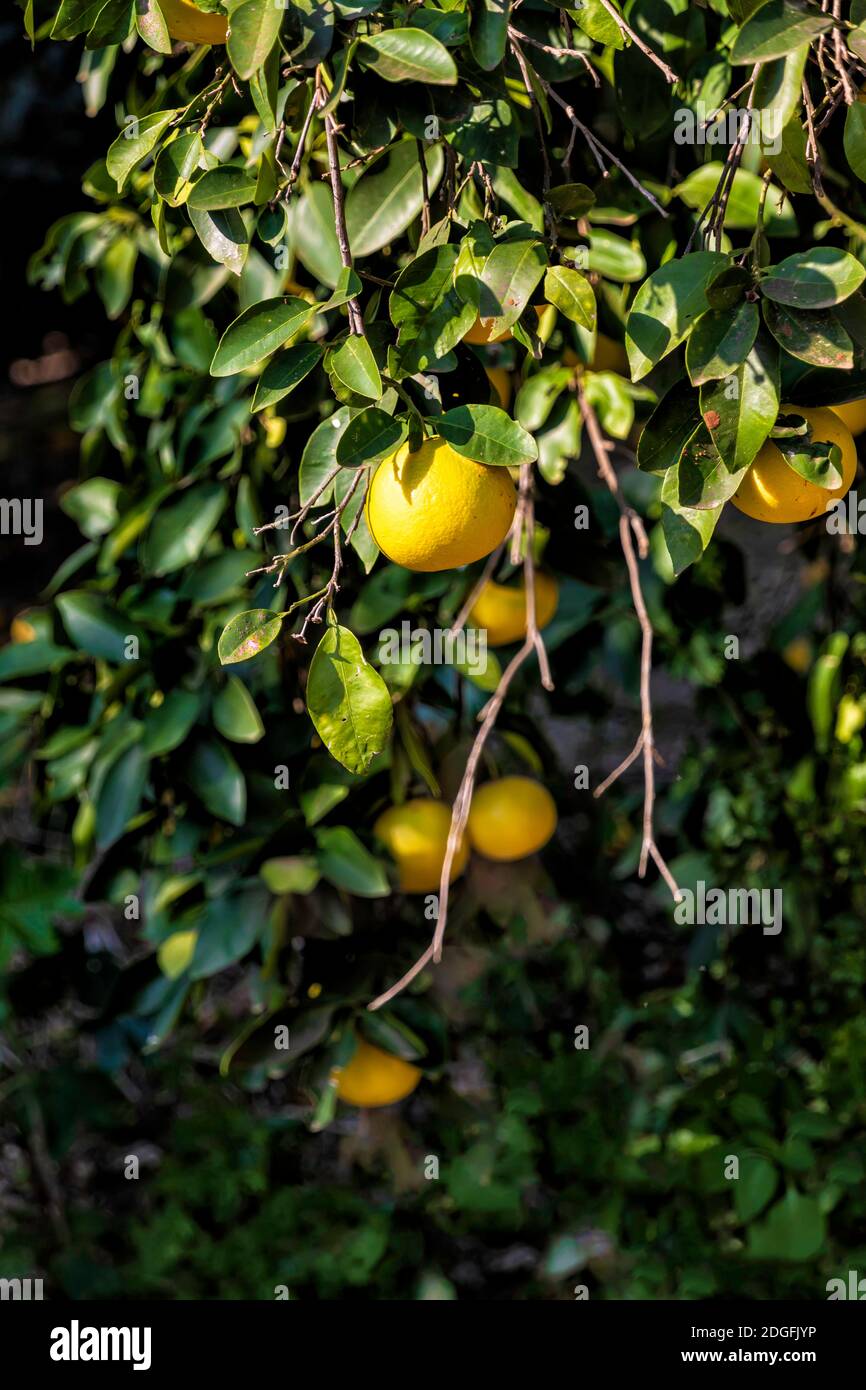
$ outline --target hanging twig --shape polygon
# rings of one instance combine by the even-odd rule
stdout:
[[[325,125],[330,176],[332,192],[336,233],[343,267],[351,270],[353,263],[346,225],[345,216],[344,196],[337,138],[337,125],[332,114],[325,115]],[[351,298],[346,305],[351,333],[357,336],[366,336],[362,314],[356,298]],[[317,84],[317,92],[323,93],[321,86]],[[320,76],[317,81],[321,82]]]
[[[641,520],[623,498],[616,472],[609,458],[609,446],[581,382],[577,381],[577,390],[581,413],[601,477],[616,501],[620,511],[619,534],[628,573],[632,599],[642,635],[640,678],[640,693],[642,716],[641,730],[633,749],[593,793],[598,798],[642,753],[644,770],[644,804],[639,876],[645,877],[648,859],[652,858],[675,900],[679,898],[679,888],[656,844],[654,836],[655,762],[657,756],[654,740],[651,684],[653,631],[646,607],[641,585],[638,557],[645,558],[648,553],[648,540]]]
[[[535,599],[534,532],[534,503],[531,465],[526,464],[521,467],[519,504],[514,526],[524,537],[524,575],[527,629],[523,644],[505,669],[493,695],[478,716],[481,723],[472,746],[453,806],[451,824],[440,878],[437,923],[432,942],[414,964],[395,984],[368,1005],[369,1010],[376,1010],[400,993],[428,964],[440,961],[447,922],[451,875],[455,858],[466,828],[481,755],[493,729],[514,677],[533,652],[538,656],[543,687],[553,689],[545,646],[537,625]]]

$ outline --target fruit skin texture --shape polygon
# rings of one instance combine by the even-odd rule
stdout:
[[[176,979],[185,972],[193,957],[198,939],[198,931],[191,929],[176,932],[162,942],[157,951],[157,960],[162,973],[172,980]]]
[[[372,1108],[390,1105],[406,1098],[417,1087],[423,1073],[415,1066],[361,1039],[353,1056],[345,1068],[335,1068],[332,1074],[336,1081],[337,1094],[344,1102],[363,1108]]]
[[[200,11],[190,0],[159,0],[171,38],[197,44],[224,45],[227,38],[227,17],[220,14],[211,14]]]
[[[512,391],[510,374],[505,367],[493,366],[495,367],[485,367],[486,374],[497,394],[501,408],[507,410],[510,404]]]
[[[553,836],[557,823],[557,813],[554,801],[547,789],[535,780],[519,776],[509,776],[482,785],[474,794],[468,821],[467,831],[472,847],[489,859],[502,862],[520,860],[540,850]]]
[[[829,407],[843,422],[849,429],[854,438],[866,431],[866,398],[861,398],[856,400],[839,404]]]
[[[491,580],[482,589],[468,616],[468,623],[473,627],[486,630],[488,645],[494,647],[502,646],[523,638],[526,633],[526,597],[524,585],[503,585]],[[557,610],[559,589],[555,578],[542,573],[535,573],[535,601],[537,627],[542,630],[551,620]]]
[[[375,540],[388,559],[411,570],[429,572],[459,567],[488,555],[507,535],[516,507],[516,492],[507,468],[476,463],[457,454],[442,438],[433,435],[413,454],[407,442],[383,460],[373,476],[366,505],[367,522]]]
[[[844,496],[849,490],[857,468],[857,452],[850,431],[832,410],[822,407],[781,406],[780,413],[795,412],[803,415],[811,425],[813,439],[838,444],[842,451],[842,483],[837,489],[826,489],[803,478],[790,468],[775,443],[768,440],[762,448],[731,499],[735,507],[754,519],[772,523],[793,523],[809,520],[824,514],[830,501]]]
[[[37,636],[35,628],[23,616],[19,615],[13,619],[10,628],[10,641],[14,644],[25,644],[35,641]]]
[[[379,816],[373,827],[373,834],[385,844],[398,866],[400,891],[408,893],[438,892],[451,821],[451,809],[443,803],[429,798],[418,798],[388,809]],[[453,881],[464,869],[468,856],[468,846],[464,840],[459,847],[453,862],[449,881]]]

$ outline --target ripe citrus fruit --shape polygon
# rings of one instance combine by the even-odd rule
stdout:
[[[227,37],[227,20],[226,15],[205,13],[189,0],[160,0],[160,6],[165,18],[169,33],[174,39],[199,44],[220,45],[225,44]]]
[[[359,1040],[355,1053],[346,1067],[335,1069],[338,1096],[347,1103],[364,1108],[371,1108],[389,1105],[405,1099],[417,1086],[423,1074],[417,1067],[363,1040]]]
[[[516,504],[516,492],[506,467],[484,465],[462,457],[438,435],[426,439],[418,450],[412,453],[407,442],[382,461],[374,474],[367,498],[367,521],[374,540],[390,560],[412,570],[428,572],[458,567],[488,555],[504,538],[510,528]]]
[[[866,431],[866,398],[861,398],[856,400],[835,405],[829,407],[843,422],[849,429],[854,438]]]
[[[418,798],[388,809],[379,816],[373,827],[374,835],[386,845],[398,867],[400,890],[407,893],[425,893],[438,891],[451,821],[451,809],[445,803],[428,798]],[[459,847],[454,859],[450,876],[451,882],[463,871],[468,855],[468,847],[464,841]]]
[[[182,975],[189,965],[193,957],[198,939],[198,932],[192,929],[176,932],[163,941],[157,951],[157,961],[164,975],[173,980]]]
[[[10,639],[13,644],[31,643],[37,638],[36,629],[23,615],[19,614],[13,620],[10,627]]]
[[[483,784],[474,794],[468,820],[467,831],[472,847],[489,859],[499,861],[520,860],[540,850],[554,834],[557,823],[556,806],[549,792],[535,780],[519,776],[509,776]]]
[[[507,410],[510,403],[512,391],[510,374],[506,368],[499,366],[485,368],[486,374],[496,392],[502,409]]]
[[[630,373],[627,355],[624,344],[599,332],[596,337],[595,348],[590,366],[592,370],[613,372],[629,377]],[[581,365],[580,357],[570,348],[566,348],[563,353],[563,365],[573,367]]]
[[[812,427],[813,440],[838,444],[842,452],[842,484],[836,489],[827,489],[805,479],[792,469],[775,443],[771,439],[763,446],[731,500],[738,509],[757,520],[774,523],[790,523],[808,520],[824,514],[830,501],[844,496],[850,488],[857,466],[857,453],[850,431],[832,410],[822,407],[782,406],[780,413],[792,412],[802,414]]]
[[[483,587],[470,612],[468,622],[473,627],[486,630],[488,644],[493,647],[505,645],[523,638],[526,632],[526,595],[523,581],[518,585],[504,585],[491,580]],[[558,585],[555,579],[543,573],[535,573],[535,588],[536,621],[539,629],[544,628],[554,616],[558,602]]]

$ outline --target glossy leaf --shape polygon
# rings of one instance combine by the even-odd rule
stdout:
[[[282,625],[282,615],[266,609],[254,609],[242,613],[231,619],[222,632],[218,644],[218,656],[222,665],[234,664],[255,657],[278,636]]]
[[[392,723],[391,699],[382,677],[365,659],[357,638],[347,629],[333,622],[328,625],[310,664],[306,694],[308,712],[319,736],[334,758],[352,773],[365,772],[374,756],[385,747]]]
[[[419,82],[434,85],[454,85],[457,80],[457,71],[453,58],[443,44],[430,33],[421,29],[408,27],[386,30],[361,38],[358,49],[358,57],[362,65],[372,69],[381,78],[389,82]]]
[[[489,465],[514,467],[524,463],[534,462],[538,456],[537,444],[530,434],[498,407],[486,405],[465,405],[456,407],[429,422],[456,452],[472,460]]]
[[[312,312],[311,306],[301,299],[289,296],[262,301],[248,308],[228,327],[220,340],[210,368],[211,375],[218,377],[231,375],[257,364],[272,353],[303,327]]]
[[[706,286],[712,276],[728,262],[721,253],[700,251],[669,262],[649,276],[637,292],[627,320],[626,343],[633,380],[640,380],[661,360],[677,347],[690,330],[694,321],[707,309]]]
[[[797,309],[822,309],[841,303],[858,289],[866,276],[866,268],[848,252],[830,246],[818,246],[805,251],[795,253],[770,269],[760,282],[761,292],[765,297]]]

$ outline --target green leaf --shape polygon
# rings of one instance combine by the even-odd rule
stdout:
[[[105,850],[122,836],[127,825],[138,810],[146,783],[149,765],[148,755],[140,743],[136,743],[122,752],[109,769],[100,787],[96,802],[96,844],[99,849]]]
[[[283,7],[272,0],[246,0],[232,9],[227,45],[228,57],[236,73],[244,80],[251,78],[263,65],[275,43],[285,14]]]
[[[644,427],[638,443],[637,458],[639,468],[647,473],[663,474],[678,463],[686,445],[701,423],[699,395],[685,379],[674,384],[658,404]]]
[[[207,978],[225,969],[248,954],[259,939],[267,919],[268,900],[264,889],[253,888],[234,894],[225,894],[210,901],[197,924],[198,934],[195,951],[188,974],[193,981]]]
[[[75,647],[93,657],[115,663],[124,662],[127,637],[137,635],[136,625],[113,608],[100,596],[83,590],[71,590],[58,596],[57,605],[61,620],[69,638]]]
[[[513,467],[536,461],[538,455],[538,448],[532,436],[500,408],[489,405],[464,405],[456,407],[429,421],[439,434],[460,454],[469,459],[489,465]]]
[[[305,895],[313,891],[320,881],[321,871],[315,859],[310,854],[271,858],[262,864],[259,872],[268,889],[274,894],[297,893]]]
[[[410,27],[387,30],[362,38],[358,47],[358,57],[362,65],[372,69],[380,78],[394,83],[415,81],[435,85],[454,85],[457,80],[457,70],[453,58],[441,42],[425,30]]]
[[[291,392],[311,372],[321,359],[324,349],[320,343],[301,342],[288,348],[270,361],[265,368],[259,380],[251,409],[253,413],[275,404]]]
[[[176,688],[167,694],[162,704],[148,712],[145,718],[142,747],[149,757],[158,757],[172,751],[183,743],[196,721],[201,707],[201,697],[196,693]]]
[[[265,727],[255,702],[245,684],[239,677],[232,675],[223,690],[215,696],[212,708],[213,723],[217,730],[226,738],[233,742],[244,743],[256,743],[264,736]]]
[[[845,156],[851,169],[861,182],[866,182],[866,105],[856,100],[852,105],[848,107],[845,121],[843,143]]]
[[[582,183],[569,183],[552,187],[547,194],[547,201],[558,217],[575,221],[585,216],[593,206],[596,200],[595,195],[589,187]]]
[[[472,326],[476,317],[474,304],[464,301],[453,281],[459,253],[455,246],[443,245],[432,248],[413,259],[399,275],[389,299],[389,311],[392,322],[399,330],[400,364],[405,373],[415,374],[444,357],[459,343]]]
[[[490,73],[502,63],[506,52],[509,16],[511,7],[510,0],[476,0],[471,9],[470,43],[473,56],[481,69]]]
[[[204,144],[198,132],[180,135],[163,146],[154,164],[154,189],[172,207],[180,206],[186,201],[193,186],[193,177],[200,166],[204,156]]]
[[[735,309],[709,310],[697,320],[688,339],[686,350],[686,366],[693,385],[698,386],[708,381],[729,376],[744,360],[753,347],[761,318],[756,303],[744,300]]]
[[[83,534],[92,539],[105,534],[116,524],[118,517],[118,499],[121,492],[120,484],[113,480],[101,477],[92,477],[79,484],[68,489],[60,498],[61,509],[76,522]]]
[[[679,575],[701,556],[709,543],[722,509],[721,505],[713,509],[696,509],[683,506],[679,499],[679,466],[675,465],[666,473],[661,494],[663,535],[675,574]]]
[[[243,774],[228,749],[221,742],[214,740],[201,740],[195,744],[186,764],[185,779],[192,790],[211,814],[236,826],[243,825],[246,813],[246,787]]]
[[[595,295],[587,279],[575,269],[563,265],[548,268],[544,280],[544,297],[547,302],[552,304],[570,320],[588,331],[593,331],[596,324],[596,302]]]
[[[222,632],[218,644],[218,655],[221,665],[235,664],[256,656],[278,636],[282,625],[282,614],[263,609],[247,610],[231,619]]]
[[[748,1153],[742,1158],[740,1175],[734,1186],[734,1205],[737,1216],[741,1223],[748,1223],[763,1210],[774,1194],[778,1183],[778,1174],[773,1164],[759,1154]]]
[[[768,0],[748,19],[739,32],[731,52],[731,62],[736,65],[759,62],[784,56],[829,30],[833,24],[832,16],[818,11],[800,0]]]
[[[135,0],[135,19],[136,29],[147,45],[159,53],[168,54],[172,52],[172,41],[163,12],[157,0]]]
[[[212,259],[225,266],[232,274],[240,276],[246,260],[249,248],[249,236],[243,218],[237,209],[209,212],[190,208],[189,216],[197,236]]]
[[[356,896],[367,898],[379,898],[390,896],[390,886],[384,865],[372,855],[348,826],[318,828],[315,833],[317,848],[317,863],[322,876],[333,885]]]
[[[368,338],[352,333],[330,357],[329,362],[330,368],[342,383],[352,392],[376,400],[380,399],[383,393],[381,376]]]
[[[608,279],[629,283],[641,281],[647,273],[646,261],[637,241],[629,241],[604,228],[594,227],[589,238],[589,251],[586,262],[587,269]]]
[[[779,398],[779,360],[777,346],[761,335],[745,360],[726,381],[714,381],[701,388],[700,396],[702,416],[728,473],[736,474],[750,465],[768,436],[778,414]]]
[[[255,169],[249,169],[236,165],[226,164],[206,171],[193,187],[187,199],[188,205],[193,210],[212,211],[237,207],[252,202],[255,197],[258,177]]]
[[[826,1220],[817,1198],[800,1194],[792,1188],[788,1190],[783,1198],[773,1206],[763,1222],[749,1229],[748,1257],[755,1260],[793,1262],[809,1261],[821,1253],[827,1243]]]
[[[420,213],[423,205],[423,184],[416,140],[410,139],[400,142],[363,174],[353,186],[346,199],[346,224],[351,250],[356,257],[366,257],[397,239]],[[436,144],[425,149],[424,156],[430,195],[434,193],[442,176],[444,157],[440,145]],[[333,210],[329,215],[333,229]]]
[[[142,562],[146,572],[159,576],[167,575],[194,562],[199,556],[222,516],[227,500],[226,488],[218,483],[201,483],[185,491],[174,501],[158,509],[147,532],[142,549]]]
[[[262,301],[248,308],[228,327],[220,340],[210,368],[211,375],[218,377],[229,376],[257,364],[281,346],[303,326],[313,311],[311,306],[300,298],[286,296]]]
[[[642,284],[635,297],[626,325],[626,343],[633,381],[639,381],[661,360],[678,346],[691,329],[693,323],[707,308],[706,287],[711,278],[728,262],[728,258],[717,252],[699,251],[669,262],[656,271]]]
[[[170,109],[156,112],[141,118],[130,118],[125,128],[110,146],[106,156],[106,167],[110,176],[115,180],[120,192],[133,169],[153,151],[163,133],[178,114],[178,110]]]
[[[807,311],[793,308],[765,299],[763,303],[763,316],[768,329],[781,347],[794,357],[819,367],[838,369],[852,369],[854,364],[854,343],[834,310]]]
[[[806,134],[798,118],[796,117],[783,128],[781,139],[781,148],[774,153],[765,145],[763,154],[775,176],[788,191],[795,193],[812,193],[812,180],[806,157]],[[848,109],[849,115],[853,107]]]
[[[377,407],[371,406],[354,417],[337,443],[336,460],[344,467],[355,468],[378,459],[392,452],[400,444],[405,432],[403,424]]]
[[[499,336],[514,325],[529,303],[532,295],[547,267],[548,261],[547,253],[542,243],[534,239],[498,243],[484,263],[479,289],[478,314],[484,323],[490,322],[490,337]]]
[[[301,262],[310,273],[324,284],[332,287],[336,285],[343,270],[335,227],[332,193],[324,183],[311,183],[294,206],[291,224],[291,232],[295,250]]]
[[[761,293],[768,299],[800,309],[823,309],[841,303],[857,290],[866,276],[866,268],[848,252],[830,246],[818,246],[805,251],[795,253],[770,269],[760,282]]]
[[[364,657],[358,639],[348,630],[331,621],[317,648],[310,666],[306,694],[308,712],[319,736],[333,757],[352,773],[365,772],[375,755],[384,749],[393,723],[391,699],[384,681]]]
[[[828,489],[838,488],[842,482],[842,452],[839,446],[813,437],[813,429],[803,417],[792,410],[777,418],[772,436],[774,445],[779,449],[789,466],[799,475],[809,482]]]
[[[308,438],[302,455],[299,474],[300,504],[304,507],[337,466],[336,453],[341,436],[348,426],[354,412],[344,405],[332,415],[320,423]],[[333,482],[319,496],[319,505],[325,505],[330,499],[333,489]]]

